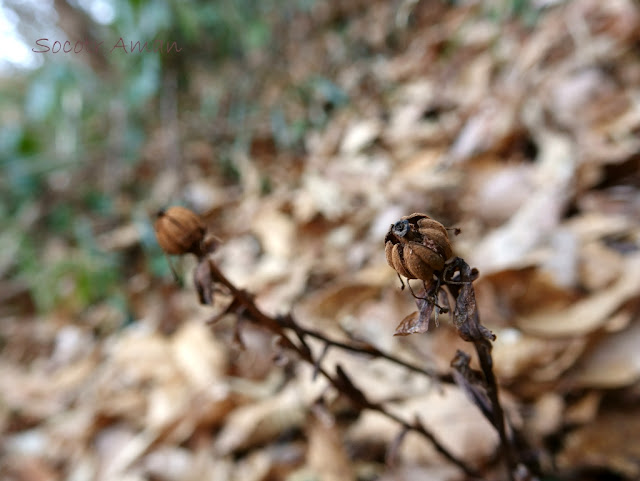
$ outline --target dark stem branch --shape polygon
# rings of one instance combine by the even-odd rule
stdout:
[[[474,289],[472,283],[478,276],[478,270],[472,269],[462,258],[455,258],[450,261],[443,274],[443,281],[447,285],[455,300],[455,307],[453,320],[460,336],[465,341],[473,343],[477,353],[482,373],[482,378],[479,382],[473,380],[463,364],[454,365],[462,375],[465,380],[467,389],[473,392],[474,384],[481,384],[485,391],[490,403],[491,409],[489,414],[485,405],[480,401],[481,396],[471,397],[480,403],[479,406],[485,415],[490,414],[489,420],[497,431],[500,439],[500,448],[507,470],[508,480],[514,481],[517,465],[512,442],[507,433],[505,417],[499,398],[497,381],[493,370],[492,345],[495,335],[480,323],[479,314],[477,309]]]
[[[295,352],[305,361],[314,366],[317,372],[324,376],[337,391],[351,400],[354,405],[361,409],[370,409],[378,412],[401,425],[404,429],[413,431],[421,435],[430,442],[441,455],[457,466],[468,476],[472,478],[480,478],[480,473],[453,454],[437,439],[435,435],[423,426],[418,419],[410,423],[387,411],[381,404],[368,401],[362,392],[356,388],[339,366],[337,374],[332,375],[315,359],[311,350],[305,340],[305,336],[313,337],[333,346],[347,350],[384,358],[420,373],[433,377],[435,373],[419,368],[380,351],[376,347],[365,345],[352,345],[333,340],[314,330],[306,329],[299,325],[291,315],[278,318],[274,318],[266,314],[258,308],[250,294],[238,288],[224,276],[213,261],[205,258],[199,262],[208,262],[211,281],[225,286],[233,298],[232,304],[242,306],[244,316],[250,321],[265,328],[282,339],[282,346]],[[299,343],[294,342],[287,333],[287,328],[295,333]],[[452,382],[450,377],[437,375],[438,378]]]
[[[479,341],[474,342],[474,344],[486,383],[487,393],[491,402],[493,415],[493,424],[498,432],[503,456],[508,469],[508,479],[513,481],[517,465],[515,461],[511,441],[507,436],[505,418],[503,410],[499,400],[498,388],[495,376],[493,370],[493,362],[491,354],[492,347],[490,342],[485,340]]]

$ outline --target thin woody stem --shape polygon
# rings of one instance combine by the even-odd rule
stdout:
[[[302,327],[301,330],[304,334],[322,341],[328,345],[337,347],[344,350],[369,355],[386,359],[394,363],[404,367],[412,371],[440,381],[446,383],[454,383],[451,375],[440,373],[434,370],[423,368],[384,352],[371,345],[362,343],[358,344],[349,344],[332,339],[317,331]]]
[[[327,343],[348,350],[380,356],[407,367],[415,371],[431,376],[432,373],[404,362],[390,355],[385,354],[374,348],[369,349],[353,346],[329,339],[325,336],[313,330],[305,329],[298,325],[290,315],[279,319],[273,318],[260,310],[249,293],[236,287],[233,283],[226,278],[211,259],[207,259],[200,262],[208,262],[212,280],[223,285],[228,289],[235,301],[243,307],[245,316],[252,321],[282,338],[283,346],[296,352],[302,359],[315,367],[317,371],[325,377],[331,385],[362,409],[370,409],[378,412],[401,425],[406,429],[416,432],[432,443],[436,450],[448,460],[457,466],[468,476],[474,478],[480,478],[479,472],[454,455],[428,430],[417,420],[412,424],[385,410],[383,406],[377,403],[372,403],[365,400],[353,390],[345,389],[343,384],[338,377],[334,377],[315,360],[311,351],[304,340],[304,336],[314,337]],[[296,344],[287,334],[285,329],[292,329],[300,341],[301,345]]]
[[[493,369],[493,360],[491,354],[492,347],[490,342],[485,340],[474,341],[474,345],[477,353],[481,368],[485,378],[487,390],[487,394],[491,402],[493,415],[493,423],[499,435],[503,455],[507,466],[508,478],[511,481],[515,480],[514,475],[517,465],[514,456],[511,441],[508,436],[506,430],[505,416],[500,402],[497,381]]]
[[[484,379],[483,384],[491,405],[491,416],[489,420],[497,430],[500,440],[500,449],[505,462],[508,480],[514,481],[517,464],[513,444],[507,433],[505,417],[499,398],[497,380],[493,370],[492,347],[492,341],[496,338],[488,329],[481,324],[476,304],[473,282],[478,277],[478,270],[472,269],[462,258],[455,258],[450,263],[443,275],[443,279],[456,301],[456,305],[453,317],[458,333],[463,340],[473,343],[477,353]]]

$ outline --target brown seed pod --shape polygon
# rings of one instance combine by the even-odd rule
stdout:
[[[424,214],[414,213],[393,224],[385,237],[385,251],[387,262],[399,274],[409,279],[420,279],[424,281],[431,281],[435,272],[442,271],[444,264],[452,255],[452,250],[447,232],[443,225]]]
[[[156,235],[159,244],[166,254],[176,255],[190,253],[201,255],[202,251],[202,244],[205,234],[206,229],[199,216],[187,208],[177,206],[158,212],[154,227]]]

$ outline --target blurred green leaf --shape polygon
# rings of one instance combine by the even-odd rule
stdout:
[[[92,190],[85,193],[84,199],[84,203],[91,211],[95,213],[103,216],[107,216],[113,213],[113,202],[110,196],[104,193]]]
[[[151,186],[135,177],[144,145],[149,146],[149,136],[163,122],[164,68],[177,69],[179,77],[190,80],[187,59],[205,63],[214,72],[229,59],[245,61],[252,52],[277,48],[276,22],[312,7],[314,0],[263,0],[221,0],[217,2],[184,2],[176,0],[113,0],[114,18],[110,24],[93,24],[92,33],[97,41],[103,41],[102,56],[96,67],[86,52],[76,57],[48,55],[41,67],[0,84],[0,188],[2,195],[0,219],[6,227],[0,242],[12,245],[11,256],[0,258],[0,268],[11,269],[30,286],[38,308],[44,310],[63,304],[80,310],[95,301],[116,296],[125,271],[120,256],[101,251],[96,241],[96,228],[114,225],[127,215],[126,202],[137,203],[147,195]],[[203,91],[198,105],[193,107],[204,119],[219,122],[238,134],[218,145],[216,158],[226,182],[237,183],[241,175],[235,161],[237,152],[246,152],[252,142],[254,119],[261,115],[252,96],[261,79],[252,75],[240,76],[233,85],[215,84]],[[271,128],[279,146],[296,146],[312,122],[308,116],[292,118],[287,107],[271,112]],[[304,96],[293,92],[294,102],[308,107],[322,102],[332,106],[342,105],[348,100],[344,91],[327,79],[319,78],[303,84]],[[169,266],[158,247],[148,219],[134,219],[139,228],[152,275],[170,276]],[[129,52],[132,42],[147,42],[153,47],[153,41],[176,42],[184,50],[177,57],[155,52]],[[121,37],[128,50],[110,51]],[[267,176],[261,185],[265,193],[272,187]],[[181,90],[186,83],[178,83],[178,102],[182,103]],[[48,252],[51,245],[62,252]],[[31,213],[23,219],[26,205]]]
[[[54,233],[61,234],[68,233],[71,228],[73,223],[74,213],[72,208],[69,204],[63,203],[65,204],[60,204],[53,207],[46,220],[46,224]]]

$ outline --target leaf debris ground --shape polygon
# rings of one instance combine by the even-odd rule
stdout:
[[[393,337],[394,328],[413,306],[384,259],[382,240],[390,224],[409,212],[423,212],[463,232],[453,240],[455,252],[480,270],[476,299],[484,323],[498,336],[493,353],[510,420],[533,440],[546,470],[557,469],[559,479],[586,479],[606,470],[629,480],[638,477],[638,454],[627,440],[640,436],[635,410],[640,374],[636,342],[639,320],[640,173],[640,7],[634,1],[573,0],[544,7],[532,28],[518,18],[492,19],[480,4],[447,5],[438,2],[370,3],[321,2],[282,32],[292,39],[279,57],[288,75],[268,70],[269,54],[257,59],[256,73],[266,80],[255,96],[266,110],[278,100],[290,120],[302,115],[327,118],[303,133],[303,153],[283,146],[257,117],[249,149],[234,154],[239,183],[231,186],[218,171],[204,173],[202,165],[216,165],[217,139],[197,128],[197,115],[186,112],[182,128],[187,166],[179,191],[226,242],[216,255],[223,270],[235,282],[256,294],[260,305],[274,314],[294,308],[299,318],[337,336],[351,336],[443,372],[458,348],[468,350],[446,322],[422,336]],[[136,321],[122,329],[118,313],[105,303],[72,317],[63,309],[46,315],[6,315],[2,321],[0,428],[2,432],[0,474],[3,479],[33,481],[65,479],[255,480],[284,479],[461,479],[461,475],[410,433],[398,448],[392,466],[384,466],[385,452],[400,430],[371,412],[349,421],[349,409],[306,367],[280,353],[268,334],[248,327],[241,332],[243,350],[234,340],[232,322],[224,319],[211,329],[204,324],[214,313],[198,306],[194,289],[181,290],[140,269],[126,287]],[[470,408],[462,393],[389,365],[331,349],[324,360],[328,366],[342,365],[373,402],[385,402],[409,420],[417,412],[456,454],[474,465],[490,464],[497,438],[489,425]],[[287,92],[319,70],[333,81],[316,88],[316,101],[305,112]],[[170,170],[158,173],[149,202],[160,208],[174,193]],[[123,250],[140,241],[125,224],[103,239],[108,249]],[[189,94],[198,99],[203,84],[224,85],[240,68],[231,64],[227,75],[213,78],[203,71]],[[350,99],[345,105],[326,110],[341,94]],[[148,156],[152,154],[159,132],[149,137]],[[322,397],[326,413],[312,408]]]

